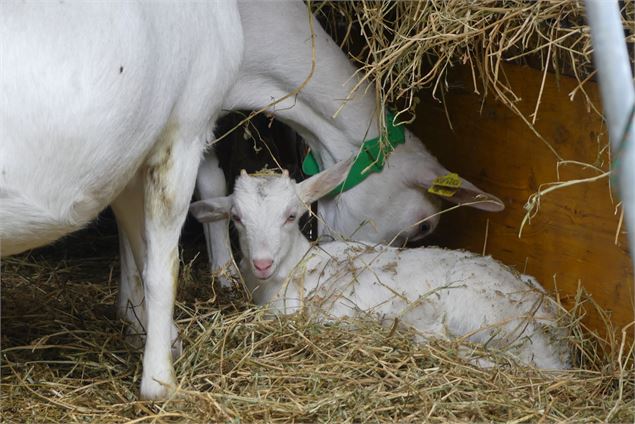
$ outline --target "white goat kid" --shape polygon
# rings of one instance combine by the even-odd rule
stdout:
[[[568,368],[568,354],[562,332],[554,325],[555,315],[551,300],[541,291],[526,283],[515,273],[490,257],[482,257],[469,252],[429,248],[405,250],[383,246],[370,246],[355,242],[331,242],[313,246],[303,237],[295,220],[306,211],[305,205],[317,200],[342,181],[349,167],[345,161],[297,185],[287,175],[252,177],[243,174],[236,182],[232,196],[195,202],[190,209],[198,219],[204,222],[231,216],[238,230],[243,257],[241,270],[255,303],[286,314],[304,307],[313,315],[329,317],[352,316],[361,313],[375,314],[388,325],[396,320],[415,329],[421,340],[431,336],[444,338],[465,337],[470,341],[508,349],[522,362],[548,369]]]
[[[300,0],[272,2],[238,1],[245,41],[245,54],[236,83],[225,98],[224,110],[259,110],[301,86],[311,72],[313,39],[315,44],[315,69],[308,82],[298,94],[270,107],[266,110],[299,133],[311,148],[320,167],[324,169],[359,152],[363,141],[378,137],[376,101],[373,90],[363,83],[352,98],[349,92],[359,80],[355,68],[337,45],[312,16],[315,37],[311,36],[307,6]],[[438,212],[439,200],[425,192],[435,178],[448,173],[413,134],[406,130],[405,143],[396,147],[381,174],[371,174],[364,182],[334,198],[323,198],[320,203],[319,233],[341,234],[356,240],[403,243],[405,239],[419,239],[434,230],[439,217],[422,220]],[[225,195],[226,184],[213,151],[209,151],[199,170],[197,185],[198,197],[205,199]],[[204,224],[212,270],[218,270],[230,260],[226,221]],[[463,180],[462,189],[448,200],[458,203],[473,201],[476,196],[489,202],[478,203],[475,207],[492,211],[504,209],[501,201]]]
[[[210,138],[225,95],[237,76],[243,49],[241,24],[236,2],[177,3],[127,2],[122,3],[16,2],[3,4],[0,16],[1,54],[0,93],[0,250],[5,256],[43,245],[86,225],[111,203],[129,256],[124,258],[131,277],[119,302],[125,304],[133,297],[143,306],[132,319],[147,333],[140,393],[144,399],[166,398],[176,385],[171,355],[180,353],[177,331],[172,319],[178,271],[178,239],[188,208],[205,142]]]

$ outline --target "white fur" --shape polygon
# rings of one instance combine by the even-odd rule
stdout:
[[[2,41],[0,83],[0,248],[3,255],[13,254],[48,243],[87,224],[111,202],[125,240],[122,261],[130,281],[121,293],[120,312],[147,333],[140,396],[151,399],[165,398],[176,385],[171,355],[179,353],[176,328],[172,320],[178,263],[178,238],[187,210],[201,156],[227,92],[235,80],[243,51],[242,32],[237,6],[231,1],[175,4],[147,2],[100,3],[50,2],[12,2],[3,4],[0,19],[0,37]]]
[[[440,201],[425,192],[434,178],[448,173],[413,134],[406,130],[406,145],[398,147],[389,159],[382,173],[371,175],[361,184],[335,198],[324,198],[320,203],[319,233],[337,235],[364,241],[402,243],[407,239],[417,239],[429,234],[436,226]],[[320,164],[325,168],[358,152],[363,141],[378,136],[376,100],[373,88],[364,83],[351,99],[347,97],[359,78],[346,56],[313,17],[316,67],[312,76],[300,93],[268,108],[269,112],[298,132],[310,146]],[[225,99],[224,110],[246,109],[258,110],[293,91],[303,83],[311,71],[312,46],[307,9],[302,1],[262,2],[246,0],[238,2],[245,39],[245,55],[237,81]],[[197,189],[200,198],[205,199],[225,195],[225,181],[211,150],[199,170]],[[226,222],[206,224],[205,229],[213,272],[230,260]],[[475,194],[485,194],[465,180],[464,185]],[[419,223],[427,217],[428,230],[423,232]],[[497,206],[493,203],[480,207],[498,209],[502,203]]]
[[[354,242],[330,242],[313,246],[303,237],[296,223],[288,220],[289,215],[300,216],[305,203],[321,196],[316,187],[332,188],[339,180],[325,180],[327,173],[345,175],[346,167],[336,166],[298,185],[286,176],[254,177],[242,176],[237,180],[233,195],[227,198],[196,202],[191,209],[198,218],[205,221],[219,218],[224,212],[232,214],[238,230],[243,257],[241,270],[255,303],[285,314],[292,313],[304,308],[313,316],[328,318],[372,314],[389,326],[396,320],[415,329],[421,340],[431,337],[451,338],[464,337],[468,340],[500,349],[509,349],[521,362],[548,369],[560,369],[569,367],[569,358],[563,332],[555,324],[555,306],[538,284],[538,289],[523,281],[520,275],[490,257],[483,257],[469,252],[448,250],[434,247],[407,250]],[[255,269],[254,258],[267,258],[273,265],[265,272]]]

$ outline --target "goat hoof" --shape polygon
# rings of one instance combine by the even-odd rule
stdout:
[[[215,280],[217,285],[222,289],[227,289],[232,288],[233,284],[232,280],[223,276],[217,276]]]
[[[171,397],[175,391],[175,383],[164,382],[157,378],[143,378],[141,383],[140,396],[141,400],[163,401]]]
[[[227,289],[232,288],[237,280],[239,280],[239,272],[235,268],[231,262],[227,262],[227,263],[219,267],[214,268],[212,271],[213,284],[222,289]]]

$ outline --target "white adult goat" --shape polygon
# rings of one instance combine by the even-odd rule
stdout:
[[[145,307],[139,319],[147,332],[140,395],[146,399],[165,398],[176,385],[171,355],[179,354],[178,333],[172,319],[179,261],[177,243],[195,184],[196,174],[205,143],[212,135],[213,126],[227,93],[236,79],[243,51],[243,38],[237,5],[232,1],[179,3],[127,2],[117,4],[61,2],[3,2],[0,18],[0,37],[2,41],[0,83],[0,248],[3,255],[10,255],[51,242],[86,225],[111,203],[121,232],[125,234],[132,259],[128,265],[143,271],[132,283]]]
[[[238,230],[243,258],[240,269],[257,305],[267,304],[275,311],[289,314],[305,306],[312,315],[331,317],[351,316],[361,313],[371,313],[390,324],[396,319],[414,328],[422,339],[431,336],[446,338],[465,336],[470,341],[508,349],[522,362],[548,369],[568,368],[569,358],[562,331],[554,325],[555,315],[552,302],[541,290],[526,283],[515,273],[490,257],[484,257],[468,252],[436,248],[402,249],[338,241],[312,246],[301,234],[296,221],[306,210],[306,205],[320,198],[343,180],[349,168],[349,162],[343,162],[299,184],[290,179],[287,175],[253,177],[243,174],[236,182],[233,195],[194,203],[190,209],[198,219],[205,222],[231,216]]]
[[[351,98],[350,91],[359,81],[355,68],[337,45],[313,17],[314,38],[311,34],[307,9],[302,1],[257,2],[248,0],[238,2],[245,39],[245,54],[236,83],[225,98],[224,110],[259,110],[301,86],[311,72],[313,39],[315,47],[315,68],[309,80],[298,94],[267,108],[268,112],[294,129],[309,145],[322,169],[358,153],[363,142],[378,136],[377,105],[373,89],[363,83]],[[356,240],[403,243],[406,239],[418,239],[430,233],[439,221],[437,216],[424,220],[438,212],[439,200],[426,192],[435,178],[448,173],[413,134],[406,130],[405,144],[399,145],[389,158],[382,174],[371,174],[364,182],[334,198],[323,198],[320,203],[319,233],[343,234]],[[225,195],[225,181],[213,151],[209,151],[199,170],[196,188],[201,199]],[[226,221],[204,224],[213,272],[222,267],[230,258]],[[501,201],[463,180],[461,190],[448,200],[458,203],[469,203],[477,197],[485,202],[474,204],[476,208],[498,212],[504,207]]]

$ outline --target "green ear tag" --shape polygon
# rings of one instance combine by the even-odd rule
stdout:
[[[444,197],[450,197],[454,196],[461,186],[461,180],[458,174],[454,173],[449,173],[449,174],[435,178],[431,187],[429,187],[428,192],[437,195]]]

